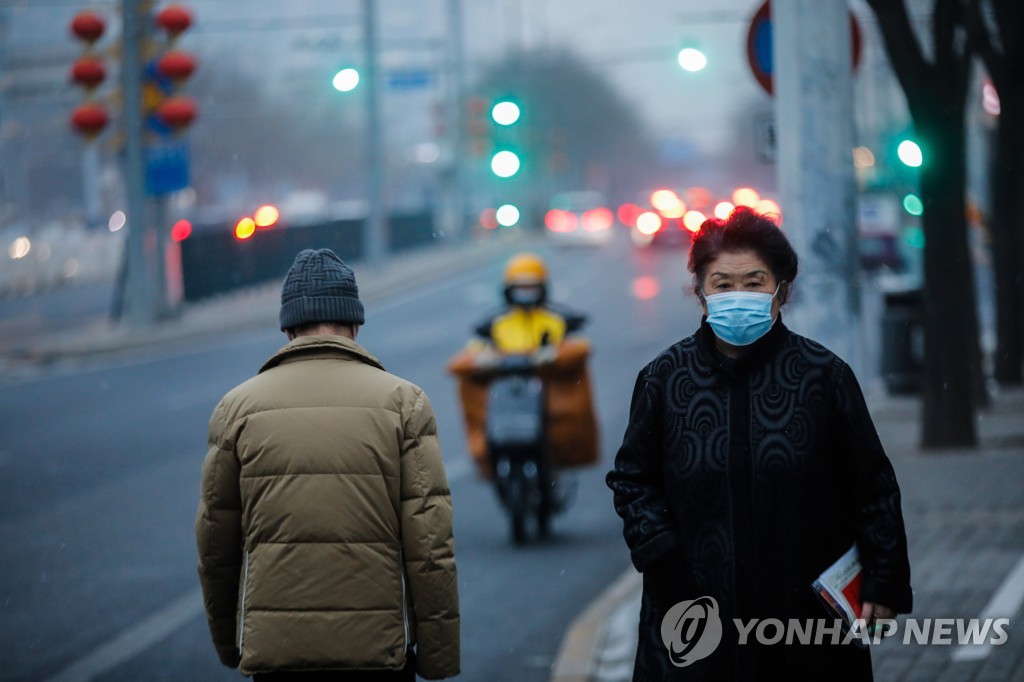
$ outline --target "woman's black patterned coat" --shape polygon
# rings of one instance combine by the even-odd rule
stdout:
[[[730,359],[716,349],[713,332],[705,321],[695,335],[668,348],[640,372],[633,395],[629,423],[613,469],[607,477],[635,567],[645,575],[635,680],[871,680],[869,650],[851,644],[827,646],[800,645],[740,646],[734,619],[827,618],[827,613],[810,587],[813,580],[856,541],[865,569],[862,597],[906,614],[911,608],[910,573],[898,485],[851,369],[826,348],[787,329],[780,320],[739,358]],[[707,595],[716,599],[723,626],[722,642],[710,656],[685,667],[673,666],[660,634],[664,612],[673,602]]]

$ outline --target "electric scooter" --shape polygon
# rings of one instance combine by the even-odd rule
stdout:
[[[551,517],[566,505],[559,493],[557,476],[551,465],[547,449],[544,388],[542,379],[536,375],[537,361],[531,355],[507,355],[501,357],[492,371],[494,376],[489,388],[488,411],[486,426],[487,448],[493,470],[497,494],[510,519],[512,541],[518,545],[526,542],[529,535],[528,527],[532,518],[538,538],[549,536]]]

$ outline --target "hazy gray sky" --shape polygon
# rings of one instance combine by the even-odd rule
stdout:
[[[770,101],[751,75],[746,59],[745,43],[749,21],[763,0],[638,0],[630,3],[619,0],[476,0],[465,3],[468,49],[474,59],[483,59],[495,50],[495,42],[507,45],[549,45],[570,47],[598,69],[605,70],[624,97],[635,105],[655,135],[667,137],[696,137],[702,147],[717,148],[733,135],[732,117],[736,107],[756,102],[770,107]],[[687,45],[699,47],[710,59],[705,71],[694,74],[683,71],[675,60],[678,50]]]

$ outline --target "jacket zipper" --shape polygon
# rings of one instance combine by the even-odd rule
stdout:
[[[406,577],[404,567],[403,553],[400,550],[399,557],[399,569],[402,585],[402,610],[404,634],[404,650],[408,651],[410,644],[410,630],[408,618],[408,607]]]
[[[242,591],[240,609],[238,646],[240,654],[242,649],[244,634],[245,603],[247,590],[248,578],[248,569],[250,553],[246,552],[244,561],[243,576]]]

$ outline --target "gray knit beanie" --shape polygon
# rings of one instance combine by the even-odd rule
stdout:
[[[364,324],[364,308],[358,297],[358,291],[353,270],[347,266],[331,249],[304,249],[296,257],[284,281],[281,296],[280,325],[282,331],[309,324],[328,322],[347,324]]]

